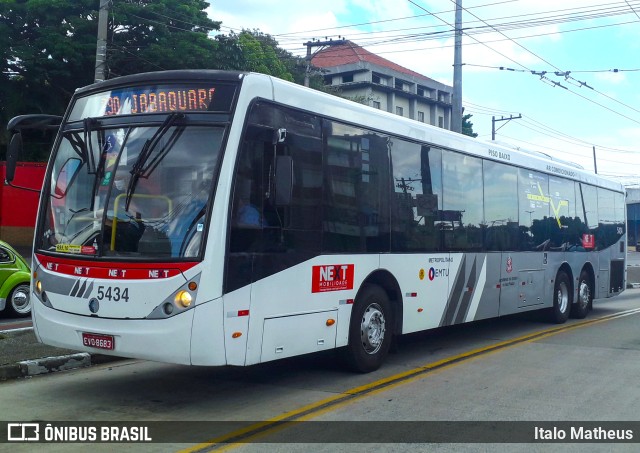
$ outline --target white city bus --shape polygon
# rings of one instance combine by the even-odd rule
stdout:
[[[469,138],[260,74],[198,70],[139,74],[106,81],[77,90],[60,124],[43,187],[34,244],[32,298],[34,331],[41,342],[65,348],[190,365],[248,365],[340,347],[353,368],[364,373],[378,368],[386,356],[392,336],[544,308],[554,323],[587,316],[594,298],[612,297],[625,289],[625,195],[623,187],[574,165],[534,152],[525,152]],[[21,130],[56,121],[38,115],[12,119],[8,179],[12,180]]]

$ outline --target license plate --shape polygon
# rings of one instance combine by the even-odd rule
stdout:
[[[100,349],[107,350],[113,350],[115,344],[114,337],[109,335],[96,334],[90,333],[82,333],[82,339],[84,346]]]

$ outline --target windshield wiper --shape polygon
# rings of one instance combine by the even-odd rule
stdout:
[[[66,221],[66,224],[63,231],[62,230],[62,235],[63,237],[68,239],[66,233],[67,229],[71,224],[72,221],[77,214],[89,211],[90,209],[85,207],[77,210],[72,210],[74,209],[68,208],[68,209],[72,214],[70,218]],[[86,228],[85,226],[80,232],[84,231]],[[71,240],[77,236],[77,234],[76,233]]]
[[[82,139],[78,132],[72,132],[67,135],[67,139],[76,153],[81,158],[82,162],[87,164],[87,174],[96,174],[96,169],[95,158],[93,152],[93,146],[91,140],[91,133],[92,135],[94,125],[98,124],[98,121],[94,118],[85,118],[83,122],[84,126]]]
[[[84,151],[88,154],[87,158],[88,168],[87,172],[90,174],[94,174],[96,171],[96,166],[95,159],[91,137],[93,130],[93,126],[98,124],[98,121],[94,118],[86,118],[83,120],[84,126],[84,138],[85,144]]]
[[[172,112],[165,120],[162,124],[156,131],[151,138],[146,141],[142,148],[139,155],[130,172],[132,176],[131,177],[126,191],[125,210],[128,210],[133,192],[140,177],[147,177],[155,168],[174,145],[182,131],[176,130],[154,159],[147,165],[149,158],[160,141],[173,125],[176,121],[184,119],[185,115],[180,112]]]

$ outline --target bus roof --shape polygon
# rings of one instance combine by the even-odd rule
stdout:
[[[77,89],[75,95],[81,96],[90,91],[106,90],[119,86],[149,82],[159,83],[179,80],[240,82],[245,79],[250,78],[254,84],[263,85],[264,91],[272,93],[270,100],[334,119],[397,136],[463,152],[468,154],[533,170],[572,179],[618,191],[624,192],[624,185],[586,170],[577,164],[551,156],[545,153],[513,147],[498,142],[481,140],[384,111],[264,74],[239,71],[205,70],[171,70],[128,75],[100,82]]]

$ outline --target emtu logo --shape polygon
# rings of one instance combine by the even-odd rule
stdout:
[[[429,280],[432,281],[436,278],[443,277],[448,277],[449,273],[449,269],[447,268],[443,268],[437,269],[433,267],[432,266],[429,270],[428,275]]]
[[[338,264],[334,265],[321,265],[312,267],[312,293],[320,292],[336,291],[353,289],[354,279],[354,264]]]

